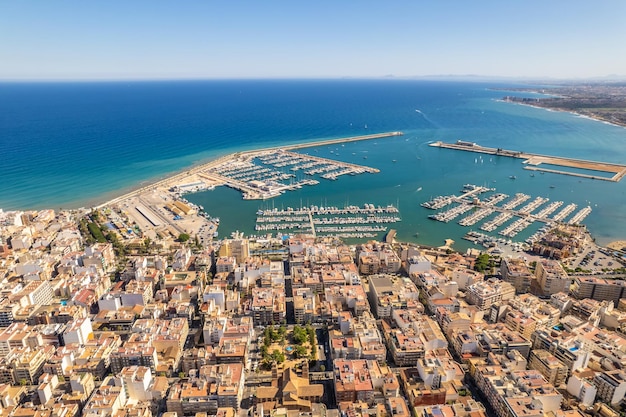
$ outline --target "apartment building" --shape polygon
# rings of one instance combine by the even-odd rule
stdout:
[[[536,349],[531,351],[529,358],[528,365],[529,369],[533,369],[539,371],[546,379],[549,383],[556,387],[558,387],[566,381],[568,373],[568,369],[566,365],[559,361],[554,355],[547,351],[542,349]]]
[[[578,299],[584,299],[586,298],[601,301],[608,300],[613,302],[616,307],[621,298],[626,298],[625,287],[626,289],[626,281],[620,280],[609,280],[601,278],[592,277],[576,276],[570,292],[570,294]]]
[[[542,259],[537,262],[535,269],[535,276],[537,280],[539,288],[541,289],[542,295],[547,296],[561,292],[568,292],[571,281],[571,279],[558,261],[549,259]]]
[[[515,296],[515,287],[509,283],[494,279],[490,279],[487,281],[478,282],[469,286],[466,294],[467,302],[475,306],[480,310],[484,311],[489,310],[491,306],[497,303],[511,299]]]
[[[530,290],[531,281],[533,276],[530,271],[524,260],[520,258],[504,258],[501,263],[501,269],[502,279],[506,282],[510,283],[515,289],[517,293],[526,293]]]
[[[282,323],[285,318],[286,310],[284,288],[252,288],[252,300],[250,308],[253,316],[254,326],[263,325],[278,324]]]
[[[613,405],[620,403],[624,398],[626,394],[626,373],[621,370],[615,370],[613,371],[607,371],[598,373],[593,379],[593,383],[597,389],[597,398],[598,398],[607,403]]]

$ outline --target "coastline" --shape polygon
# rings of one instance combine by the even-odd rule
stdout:
[[[386,141],[346,144],[346,150],[337,145],[306,149],[298,152],[333,158],[339,150],[342,160],[364,164],[370,163],[381,170],[381,175],[347,176],[336,182],[321,181],[319,186],[288,193],[272,201],[241,201],[240,193],[227,187],[187,194],[181,197],[206,208],[204,212],[221,219],[220,234],[244,228],[247,233],[254,233],[253,216],[258,207],[283,206],[329,202],[340,207],[350,202],[401,203],[403,218],[398,235],[402,241],[420,241],[435,246],[443,245],[443,238],[453,237],[458,247],[464,247],[462,227],[430,223],[417,206],[432,195],[456,192],[459,185],[468,182],[479,184],[490,183],[509,194],[519,190],[556,199],[569,199],[570,187],[576,191],[571,196],[580,206],[591,200],[606,211],[588,218],[589,228],[603,245],[626,236],[626,225],[612,224],[626,198],[620,187],[615,199],[597,182],[577,181],[549,174],[530,179],[533,175],[502,159],[475,163],[474,157],[429,151],[427,141],[471,138],[491,147],[510,143],[510,149],[526,148],[556,155],[559,144],[567,145],[567,155],[583,158],[592,145],[603,151],[603,160],[625,160],[626,146],[612,153],[613,143],[623,143],[625,131],[561,114],[537,113],[530,109],[503,106],[497,99],[508,93],[489,92],[482,86],[459,84],[403,86],[396,91],[390,88],[369,90],[360,84],[341,89],[333,82],[327,95],[313,95],[317,101],[300,103],[289,113],[291,104],[284,110],[294,118],[270,117],[274,112],[263,108],[273,88],[254,85],[247,110],[256,110],[260,113],[241,112],[229,115],[232,111],[196,112],[198,102],[186,101],[172,108],[172,115],[191,113],[195,123],[185,128],[186,118],[161,121],[151,109],[149,102],[141,103],[142,119],[150,129],[126,133],[124,128],[109,130],[108,119],[96,120],[95,128],[106,138],[110,151],[99,155],[93,162],[71,149],[68,153],[76,163],[67,164],[67,175],[57,177],[58,164],[45,164],[33,158],[29,171],[19,177],[16,170],[7,173],[7,184],[4,188],[5,210],[93,207],[158,183],[230,153],[293,143],[392,130],[404,130],[407,136]],[[296,97],[312,88],[321,90],[322,85],[301,83],[301,89],[290,94],[295,85],[278,92],[290,92],[285,98]],[[328,101],[337,97],[349,98],[357,90],[364,107],[355,106],[357,101]],[[448,108],[447,104],[464,102],[472,90],[477,99],[466,106]],[[84,139],[89,132],[78,129],[67,140]],[[464,130],[475,122],[480,113],[480,130]],[[156,85],[150,89],[166,97],[167,90]],[[16,130],[16,138],[26,141],[29,135]],[[235,84],[223,91],[237,94],[239,85]],[[117,97],[137,92],[123,88]],[[54,126],[57,114],[52,112],[48,125]],[[258,114],[253,123],[244,122],[251,114]],[[38,137],[54,139],[42,129]],[[238,94],[232,105],[244,103]],[[29,111],[16,120],[29,120]],[[293,101],[280,99],[277,103],[282,106]],[[127,121],[124,125],[135,123],[134,116]],[[510,175],[517,175],[517,181],[508,180]],[[81,110],[74,105],[66,110]],[[427,121],[416,108],[428,116]],[[588,146],[587,138],[595,140]]]
[[[620,124],[605,120],[604,119],[577,112],[572,110],[568,110],[556,107],[549,107],[534,105],[533,104],[516,101],[501,99],[496,100],[496,101],[505,103],[509,103],[524,106],[540,109],[551,112],[569,113],[570,114],[582,118],[598,122],[608,125],[621,128],[626,129],[626,124]]]
[[[106,201],[89,207],[98,209],[109,205],[113,205],[142,194],[146,192],[155,190],[159,188],[169,188],[175,185],[181,181],[192,182],[195,180],[199,180],[198,173],[223,163],[235,157],[251,155],[262,152],[268,152],[281,149],[290,150],[294,150],[320,146],[366,140],[380,139],[390,137],[402,136],[404,132],[396,131],[340,138],[315,140],[315,141],[272,146],[258,149],[233,152],[221,155],[209,160],[203,161],[155,180],[151,181],[144,185],[140,184],[131,188],[126,192],[111,199]],[[222,185],[218,181],[209,185]],[[207,181],[206,176],[202,180]]]
[[[626,248],[626,240],[616,240],[606,245],[607,248],[615,250],[622,251]]]

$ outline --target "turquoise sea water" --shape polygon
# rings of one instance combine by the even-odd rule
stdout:
[[[211,215],[221,217],[220,235],[236,230],[252,232],[256,209],[316,204],[335,205],[373,203],[399,205],[403,221],[395,225],[400,239],[438,245],[446,238],[454,238],[462,248],[461,236],[468,230],[453,222],[444,224],[427,219],[431,212],[418,205],[436,195],[457,193],[464,183],[487,185],[507,194],[520,192],[584,206],[590,203],[594,211],[584,222],[600,243],[626,238],[626,181],[616,183],[552,174],[530,176],[519,160],[473,154],[429,147],[428,141],[465,139],[486,146],[613,162],[626,162],[626,129],[566,114],[497,101],[509,92],[492,89],[520,86],[503,84],[394,80],[368,80],[278,81],[225,81],[102,83],[22,83],[0,84],[0,144],[1,156],[0,208],[15,209],[74,207],[100,202],[127,189],[226,153],[268,146],[389,131],[402,130],[405,136],[301,150],[317,155],[377,167],[381,173],[341,177],[336,181],[327,181],[266,201],[243,201],[237,191],[221,188],[189,196],[190,200],[203,205]]]

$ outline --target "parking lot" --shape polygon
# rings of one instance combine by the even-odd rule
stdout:
[[[578,269],[584,271],[588,271],[592,274],[610,273],[614,270],[622,267],[622,265],[612,254],[610,250],[606,250],[596,245],[591,245],[587,247],[579,254],[567,262],[565,263],[569,268],[574,270]]]

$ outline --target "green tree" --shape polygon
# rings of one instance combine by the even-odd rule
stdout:
[[[490,264],[490,258],[488,254],[483,254],[479,255],[475,262],[474,266],[474,270],[484,273],[488,268]]]
[[[305,346],[299,345],[297,346],[296,346],[293,353],[296,358],[304,358],[308,356],[308,350]]]
[[[118,237],[116,233],[112,231],[111,231],[106,234],[106,240],[111,243],[114,244],[118,243],[119,241]]]
[[[293,330],[292,335],[293,340],[295,344],[299,345],[303,345],[307,340],[308,336],[306,330],[300,326],[296,325]]]
[[[268,329],[269,338],[271,339],[271,342],[276,342],[282,339],[279,331],[278,332],[274,325],[270,325],[272,326],[267,326],[269,327],[265,329]]]
[[[307,334],[309,342],[312,347],[315,345],[315,329],[309,324],[307,324],[306,329]]]
[[[286,332],[286,327],[284,325],[280,325],[282,326],[279,326],[278,331],[279,335],[281,338],[285,336]]]
[[[96,241],[100,243],[104,243],[107,241],[104,235],[96,223],[91,222],[87,225],[90,233]]]
[[[264,336],[263,343],[266,348],[270,346],[271,344],[271,331],[269,327],[266,327],[264,330]]]
[[[271,357],[272,360],[279,364],[284,362],[285,361],[285,357],[284,353],[276,349],[272,352]]]
[[[190,235],[186,233],[180,233],[178,237],[178,241],[183,243],[188,241],[190,239]]]

